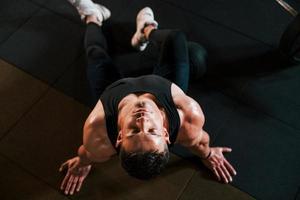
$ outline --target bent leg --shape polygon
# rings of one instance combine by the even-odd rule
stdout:
[[[170,80],[179,86],[182,90],[186,92],[188,88],[190,68],[189,64],[189,60],[188,49],[185,35],[181,31],[175,30],[157,30],[153,29],[149,36],[149,41],[152,42],[159,43],[161,47],[160,49],[160,53],[158,65],[154,67],[153,73],[161,76],[166,78]]]
[[[102,32],[101,27],[95,23],[88,23],[85,35],[85,39],[84,43],[86,52],[87,60],[87,75],[92,92],[93,98],[93,102],[96,103],[104,90],[108,85],[118,79],[119,75],[116,70],[112,63],[111,59],[107,52],[107,43],[105,37]]]

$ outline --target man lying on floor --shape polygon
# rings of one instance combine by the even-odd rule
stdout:
[[[89,0],[70,0],[77,8],[80,14],[84,16],[87,24],[85,39],[85,45],[88,61],[88,76],[94,96],[97,101],[96,105],[85,122],[83,133],[83,142],[78,151],[78,156],[68,160],[60,167],[60,171],[68,167],[68,171],[61,185],[61,189],[67,194],[72,194],[80,189],[84,180],[90,171],[92,162],[106,162],[114,155],[119,154],[122,166],[130,175],[140,179],[149,179],[159,174],[165,167],[169,158],[169,147],[176,143],[186,147],[202,159],[203,164],[211,170],[219,180],[227,183],[232,181],[232,176],[236,174],[235,170],[225,158],[222,152],[231,152],[231,148],[223,147],[209,147],[209,135],[203,130],[204,120],[204,115],[198,103],[184,93],[188,87],[190,68],[186,38],[180,31],[166,30],[157,30],[158,25],[154,18],[152,10],[147,7],[141,10],[137,16],[137,30],[132,39],[132,46],[141,51],[145,49],[149,42],[161,44],[161,51],[158,65],[153,68],[153,74],[132,78],[121,78],[115,69],[107,52],[106,41],[101,29],[102,22],[110,17],[110,11],[102,5],[95,4]]]

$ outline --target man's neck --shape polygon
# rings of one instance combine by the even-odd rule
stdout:
[[[132,107],[136,104],[143,101],[153,102],[153,104],[157,106],[158,110],[162,113],[164,121],[164,126],[167,130],[169,129],[169,125],[167,115],[166,117],[165,109],[160,105],[155,96],[150,93],[133,93],[135,94],[130,94],[124,97],[120,102],[118,106],[118,128],[120,125],[120,121],[129,114]]]

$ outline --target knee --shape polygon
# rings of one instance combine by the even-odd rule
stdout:
[[[184,33],[182,31],[178,30],[172,30],[168,35],[166,39],[166,43],[170,44],[171,45],[175,48],[178,47],[176,48],[183,46],[181,45],[186,45],[186,37]]]
[[[174,39],[174,40],[179,39],[185,39],[185,34],[180,30],[174,30],[170,31],[170,32],[168,37]]]
[[[189,57],[190,71],[191,79],[194,80],[195,80],[203,76],[205,73],[207,69],[207,52],[205,48],[197,43],[193,42],[188,42],[188,51]]]
[[[90,47],[86,49],[86,54],[89,60],[93,60],[102,59],[108,57],[107,53],[106,52],[102,47],[98,46],[94,45],[96,46],[90,46]]]

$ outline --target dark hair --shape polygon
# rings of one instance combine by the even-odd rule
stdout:
[[[155,152],[128,152],[123,148],[120,149],[120,155],[121,163],[122,167],[126,170],[128,174],[134,177],[139,179],[146,180],[154,177],[160,174],[161,172],[165,167],[168,162],[169,158],[169,151],[167,145],[163,152],[153,151]]]

